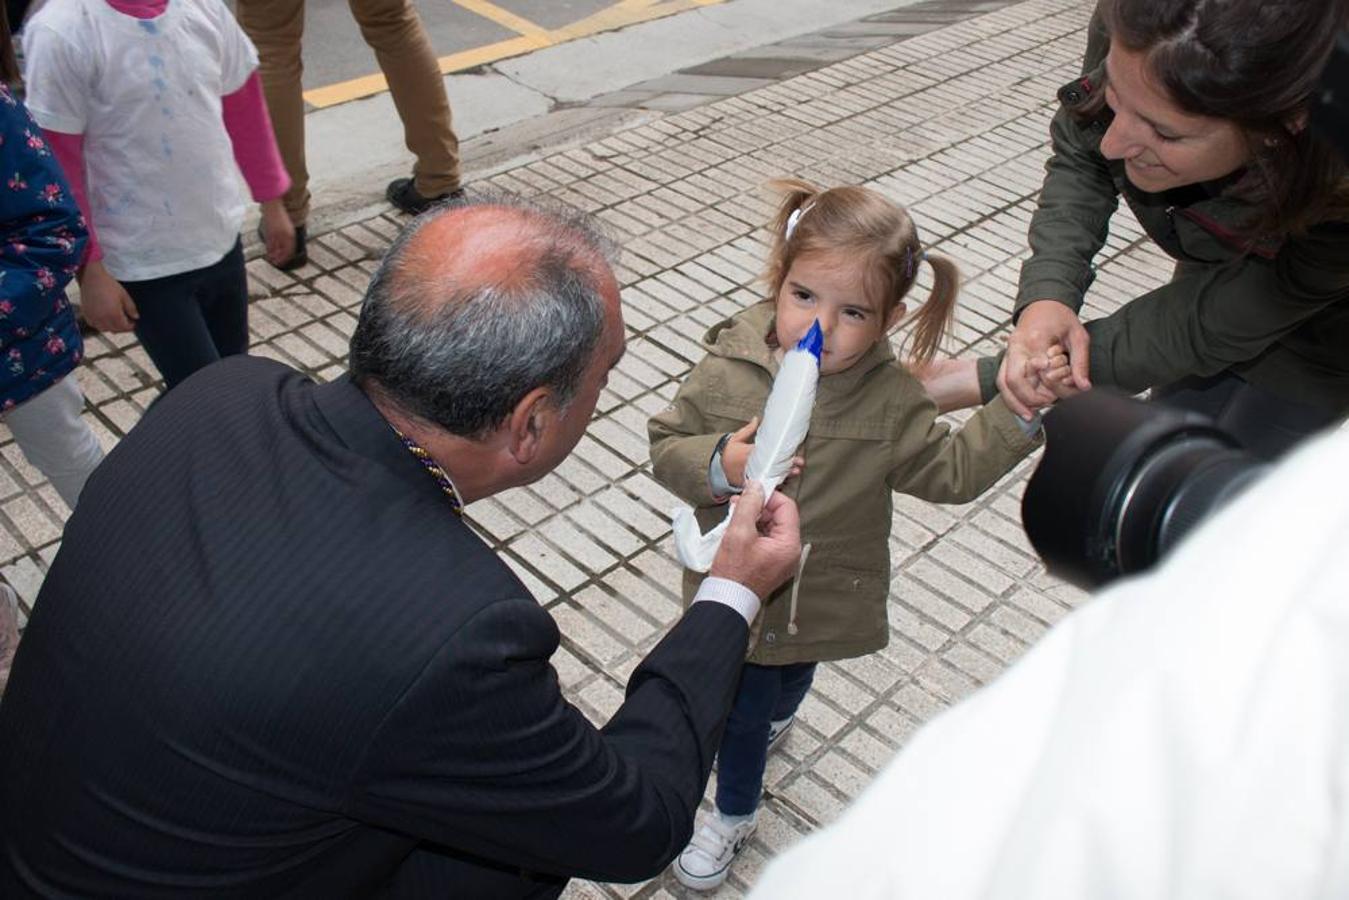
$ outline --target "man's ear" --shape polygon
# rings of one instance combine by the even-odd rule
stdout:
[[[552,391],[546,387],[538,387],[527,393],[517,404],[507,422],[508,450],[517,463],[526,465],[533,461],[540,451],[544,435],[551,426],[555,415]]]

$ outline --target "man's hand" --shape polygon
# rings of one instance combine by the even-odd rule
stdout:
[[[1049,351],[1056,345],[1067,348],[1071,373],[1071,388],[1075,392],[1089,389],[1089,336],[1075,313],[1065,305],[1055,300],[1038,300],[1024,307],[1015,330],[1009,339],[1007,351],[997,377],[997,384],[1006,402],[1013,412],[1028,421],[1038,409],[1054,402],[1059,395],[1042,380],[1043,373],[1050,368]]]
[[[287,213],[281,198],[276,198],[260,204],[262,231],[266,245],[266,258],[271,264],[279,266],[294,256],[296,248],[296,230]]]
[[[81,310],[84,318],[90,325],[102,332],[128,332],[134,329],[138,313],[136,305],[124,288],[107,270],[99,260],[87,263],[79,276]]]
[[[761,485],[756,482],[750,484],[744,493],[732,501],[735,505],[730,522],[709,572],[711,576],[724,578],[740,583],[761,599],[765,598],[795,574],[801,550],[798,509],[791,500],[776,492],[764,503]]]

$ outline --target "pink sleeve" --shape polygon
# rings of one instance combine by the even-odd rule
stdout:
[[[236,161],[255,201],[264,202],[282,196],[290,186],[290,179],[284,167],[264,100],[259,75],[255,70],[240,89],[222,98],[222,119],[231,140]]]
[[[100,260],[103,256],[97,237],[94,223],[87,197],[83,145],[84,135],[64,133],[43,129],[43,133],[65,175],[79,209],[85,220],[89,236],[82,264]]]

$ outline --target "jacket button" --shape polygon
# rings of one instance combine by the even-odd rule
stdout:
[[[862,586],[862,581],[859,577],[852,580],[852,589],[855,591],[859,590]]]
[[[776,632],[770,630],[765,633],[764,638],[765,642],[769,644],[775,643],[776,639]]]

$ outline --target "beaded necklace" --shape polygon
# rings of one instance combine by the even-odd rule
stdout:
[[[391,426],[403,445],[435,480],[448,499],[452,510],[458,516],[463,516],[463,505],[447,472],[433,459],[429,453],[414,440],[401,432],[397,427]]]

